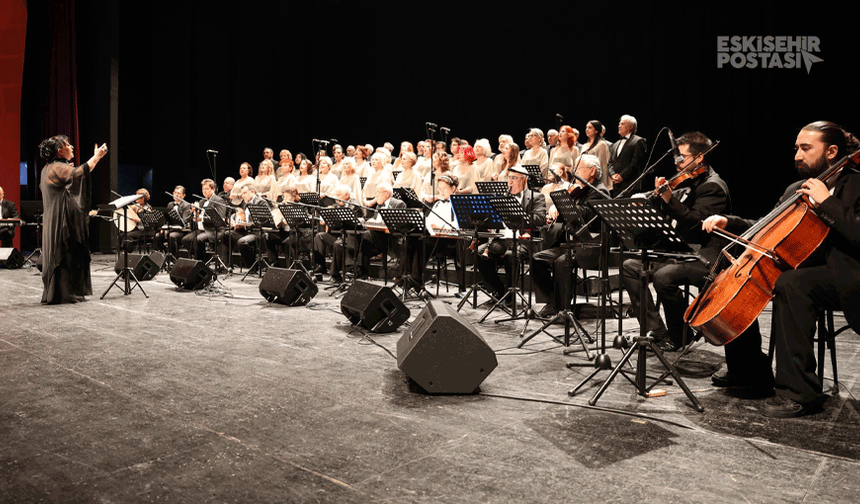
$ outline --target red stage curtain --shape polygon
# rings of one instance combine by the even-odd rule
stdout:
[[[0,64],[0,184],[5,192],[5,198],[19,205],[20,199],[20,133],[21,95],[23,76],[24,55],[27,21],[27,12],[25,0],[0,0]],[[20,233],[16,233],[15,246],[20,248]]]

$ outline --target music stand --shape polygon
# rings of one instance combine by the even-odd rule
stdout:
[[[538,191],[543,187],[544,183],[544,178],[539,165],[528,164],[530,165],[521,165],[528,173],[528,182],[527,180],[528,188],[530,189]]]
[[[509,190],[507,182],[503,181],[477,181],[476,186],[480,194],[499,195],[507,194]]]
[[[570,346],[570,330],[572,326],[589,361],[592,358],[582,334],[590,337],[585,329],[577,319],[574,310],[570,309],[570,282],[565,282],[564,287],[565,292],[562,298],[565,302],[565,306],[554,317],[549,320],[540,328],[519,343],[518,348],[522,347],[531,339],[541,332],[546,332],[552,339],[566,347]],[[551,198],[564,222],[566,239],[565,248],[566,261],[572,271],[574,257],[571,251],[573,244],[573,240],[570,235],[574,226],[580,226],[584,221],[575,201],[566,189],[550,192]],[[557,322],[564,322],[564,338],[561,342],[557,337],[547,332],[546,329]]]
[[[409,208],[423,208],[423,204],[413,188],[409,187],[397,187],[393,189],[395,197],[405,202]]]
[[[111,288],[118,284],[120,279],[124,279],[122,287],[124,295],[130,295],[136,285],[147,299],[148,296],[128,264],[128,252],[125,246],[121,247],[123,254],[123,267],[118,273],[114,280],[103,293],[99,299],[103,299]],[[109,203],[116,210],[122,209],[124,229],[127,229],[127,209],[128,205],[133,203],[142,197],[138,194],[135,194],[127,196],[121,197]],[[132,286],[132,279],[134,283]]]
[[[523,329],[523,335],[528,324],[529,319],[536,315],[531,308],[531,292],[527,301],[519,286],[519,265],[517,232],[525,227],[529,217],[522,205],[513,196],[507,195],[505,196],[490,196],[488,201],[496,211],[507,228],[512,231],[511,248],[512,258],[510,285],[504,295],[479,319],[478,323],[482,323],[499,305],[504,305],[504,301],[509,298],[511,302],[511,318],[494,321],[497,323],[525,318],[526,322]],[[517,313],[517,298],[518,296],[526,307],[520,317]],[[531,240],[529,240],[529,248],[531,245]]]
[[[330,230],[342,230],[343,250],[344,257],[341,266],[341,277],[345,280],[340,284],[336,285],[330,296],[334,295],[349,288],[349,284],[345,281],[346,275],[347,235],[351,232],[355,233],[362,227],[352,208],[344,206],[342,207],[322,208],[319,210],[321,218],[326,222]]]
[[[312,278],[313,276],[304,266],[299,259],[299,243],[301,238],[299,228],[311,225],[311,219],[306,209],[300,205],[292,205],[284,203],[278,203],[278,208],[289,226],[290,232],[295,235],[295,243],[290,245],[294,259],[292,267],[297,267],[307,274]],[[315,196],[317,193],[310,193]]]
[[[403,257],[408,257],[408,238],[410,234],[420,233],[422,236],[426,227],[425,216],[419,209],[392,209],[379,209],[379,213],[383,221],[391,233],[398,233],[402,234],[404,238],[403,249]],[[401,276],[403,280],[403,289],[401,295],[402,300],[406,299],[412,282],[411,273],[405,271],[405,264],[403,264],[403,271]],[[417,298],[423,298],[425,294],[431,297],[433,296],[426,289],[423,283],[419,287],[415,287]],[[423,266],[424,263],[424,257],[419,258]]]
[[[479,289],[489,296],[492,300],[496,301],[492,294],[482,287],[478,279],[477,265],[479,259],[478,246],[480,238],[502,236],[496,233],[487,233],[491,229],[500,229],[504,227],[504,223],[489,201],[490,196],[486,194],[476,195],[451,195],[450,200],[460,227],[464,232],[472,231],[473,271],[473,283],[457,305],[458,312],[468,300],[471,295],[473,299],[473,308],[477,308],[477,296]]]
[[[271,228],[276,228],[271,211],[266,204],[248,204],[245,209],[246,213],[246,217],[250,214],[250,219],[257,232],[258,237],[256,249],[256,255],[255,260],[243,277],[242,281],[253,271],[255,266],[257,269],[258,277],[262,277],[264,266],[267,270],[270,266],[262,256],[263,238],[262,234],[264,227]]]
[[[682,253],[693,254],[692,250],[676,232],[669,218],[654,207],[650,200],[641,198],[594,201],[591,205],[609,227],[613,229],[628,249],[639,248],[643,265],[640,277],[640,320],[645,320],[647,311],[647,296],[650,261],[651,257],[659,257],[664,253]],[[593,406],[629,360],[634,352],[638,352],[635,381],[624,375],[636,387],[639,394],[646,397],[650,390],[666,376],[665,374],[650,386],[645,386],[647,349],[653,351],[665,368],[672,376],[693,404],[697,411],[702,412],[704,408],[682,379],[673,365],[668,361],[654,341],[653,337],[647,335],[647,325],[640,322],[640,334],[589,402]],[[568,393],[572,396],[577,389],[575,388]],[[592,376],[599,370],[595,369]]]

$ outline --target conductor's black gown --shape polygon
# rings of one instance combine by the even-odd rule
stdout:
[[[44,288],[41,302],[45,304],[70,303],[83,300],[83,296],[92,294],[92,285],[90,273],[90,253],[88,247],[88,223],[87,210],[90,206],[91,180],[90,167],[86,164],[77,167],[61,160],[49,164],[42,170],[40,186],[44,208],[43,220],[42,273]]]

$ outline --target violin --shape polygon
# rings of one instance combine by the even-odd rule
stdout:
[[[703,164],[698,164],[690,168],[686,168],[681,171],[654,190],[652,197],[659,197],[668,190],[673,190],[682,183],[688,180],[692,180],[705,173],[708,171],[708,167]]]

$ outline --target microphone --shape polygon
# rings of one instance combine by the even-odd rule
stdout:
[[[675,164],[681,164],[685,158],[680,153],[677,142],[675,138],[671,129],[667,128],[668,134],[671,144]]]
[[[218,151],[214,150],[207,150],[207,153],[211,153],[218,154]]]

